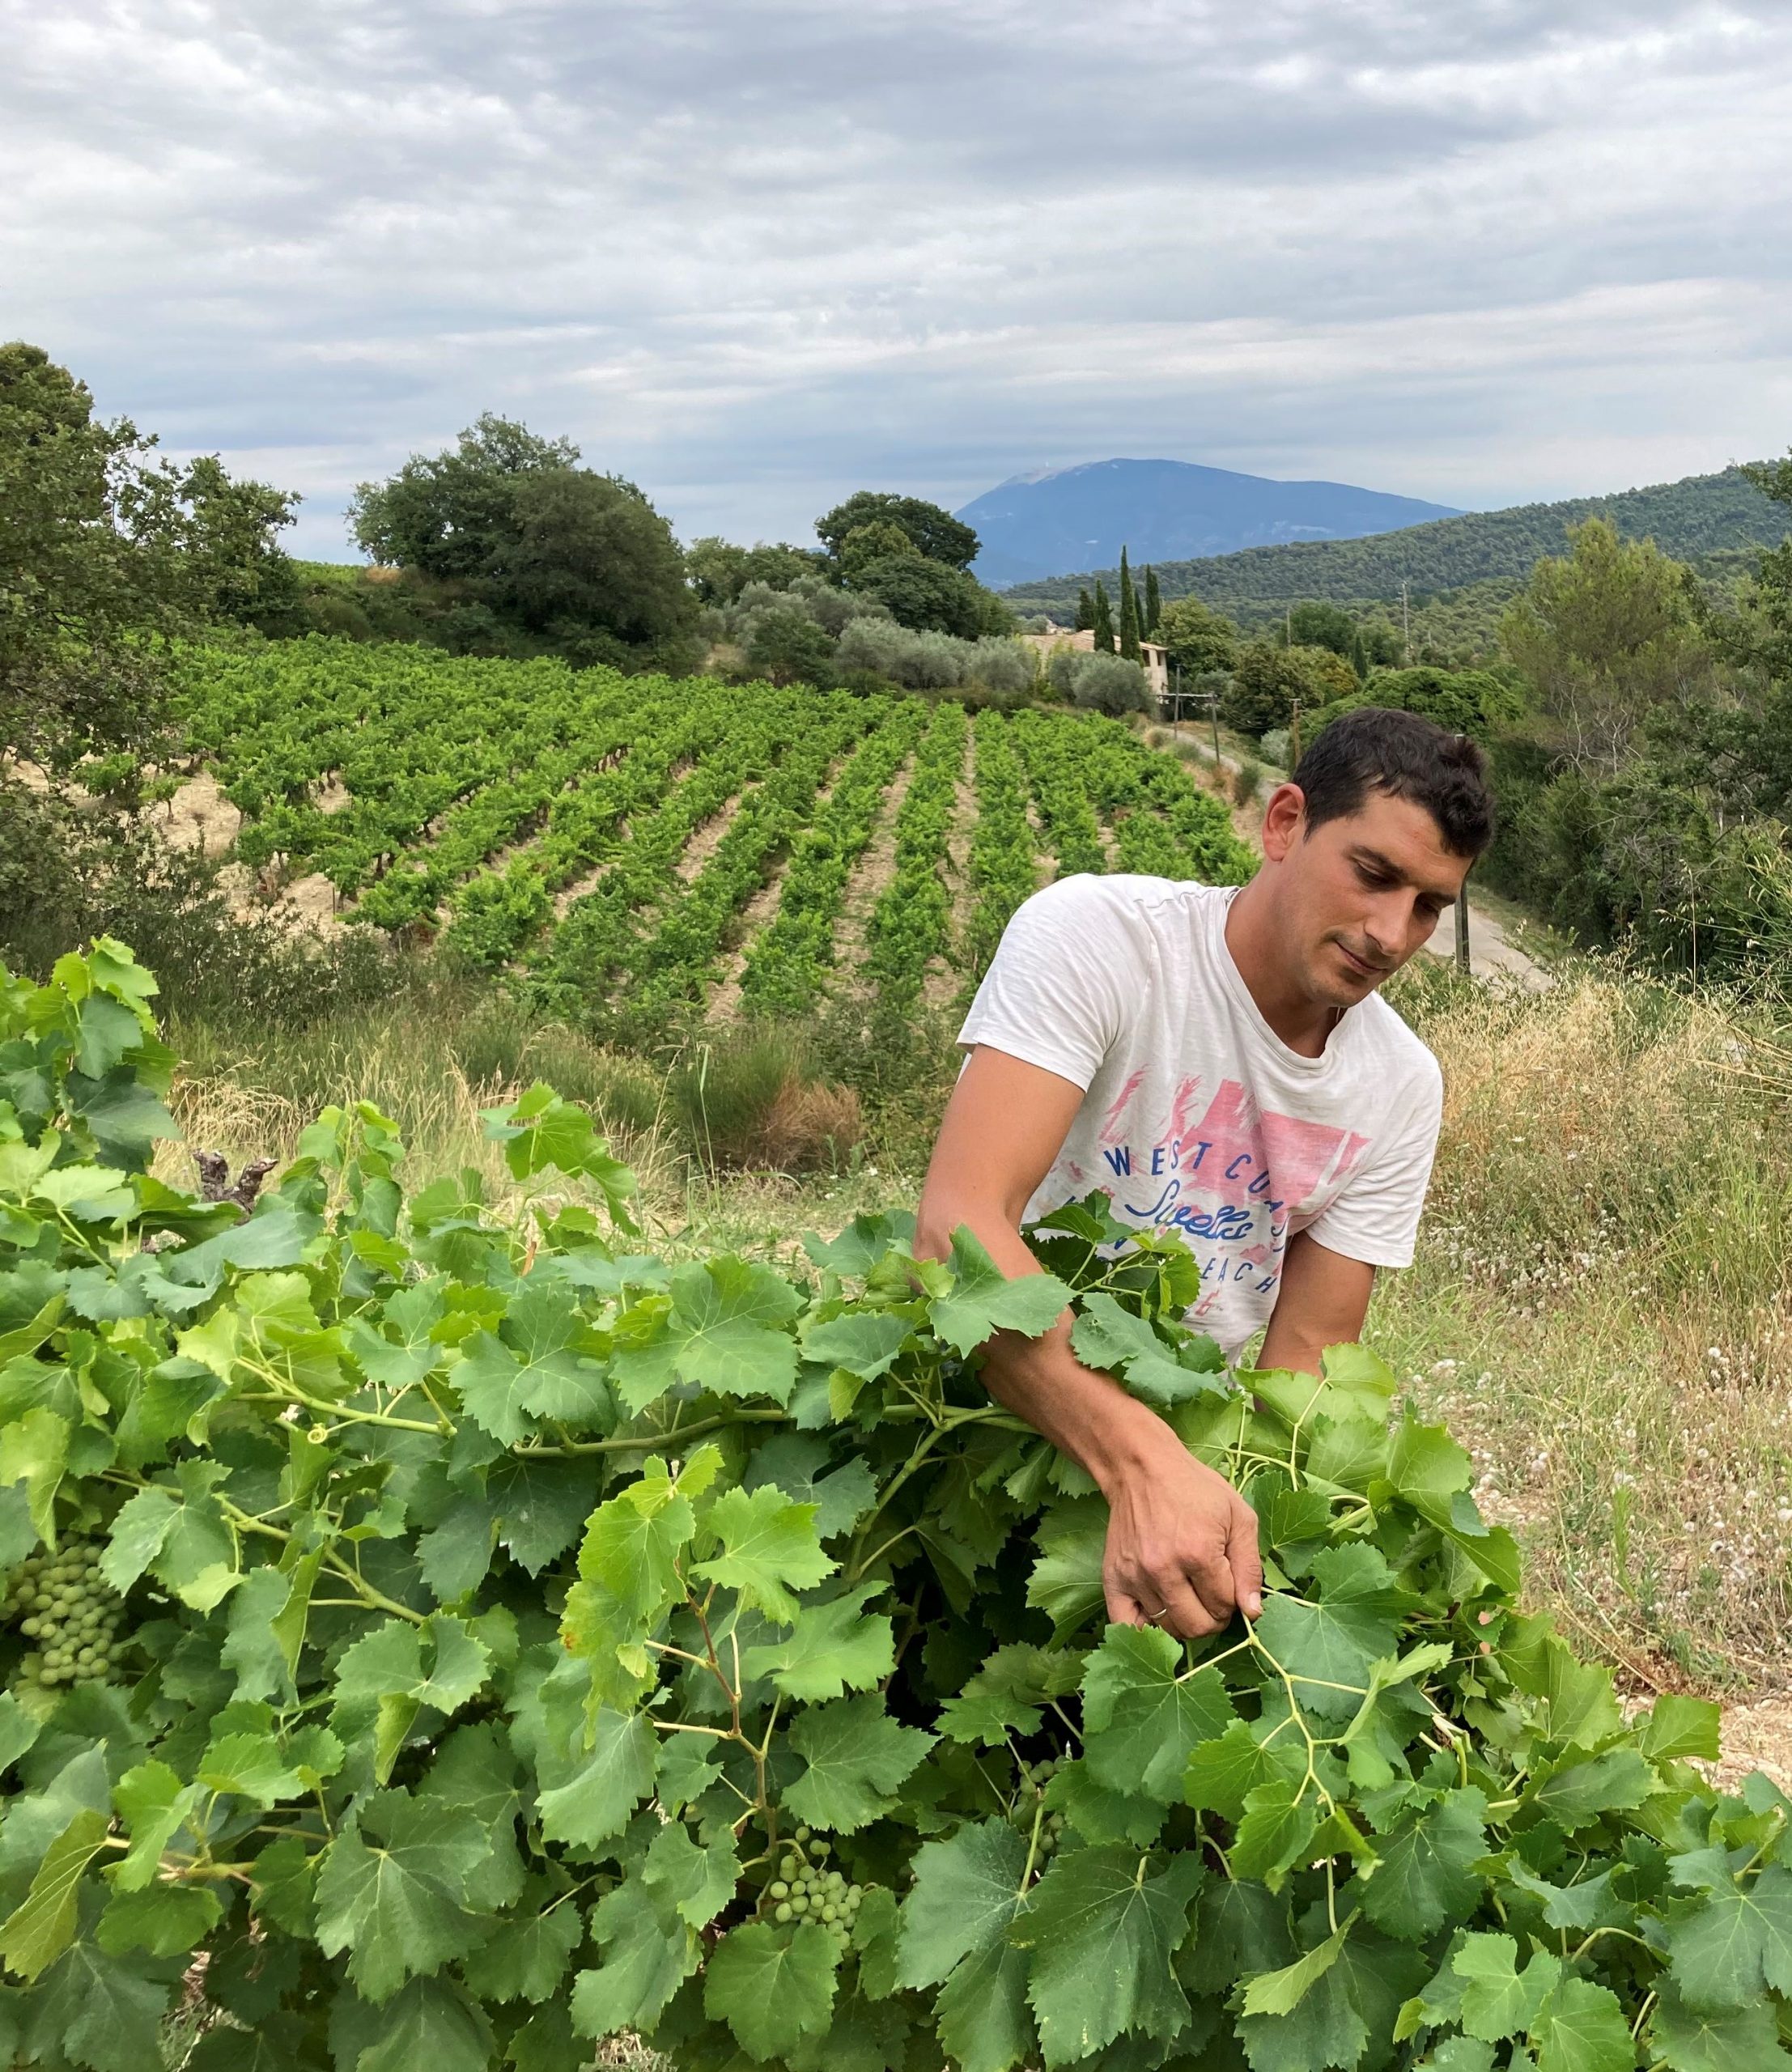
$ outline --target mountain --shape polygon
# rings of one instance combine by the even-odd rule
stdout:
[[[1226,556],[1153,561],[1165,598],[1191,593],[1248,622],[1262,618],[1266,605],[1312,598],[1356,604],[1399,600],[1403,582],[1413,598],[1497,580],[1522,580],[1539,558],[1565,551],[1569,527],[1603,516],[1626,537],[1652,537],[1666,553],[1696,563],[1777,542],[1792,531],[1792,512],[1766,498],[1734,466],[1720,473],[1612,494],[1461,515],[1373,537],[1255,547]],[[1020,613],[1073,611],[1078,589],[1110,571],[1092,562],[1089,571],[1022,584],[1008,592],[1008,601]]]
[[[976,529],[983,543],[973,572],[992,588],[1026,582],[1116,562],[1123,544],[1133,565],[1228,554],[1240,550],[1298,541],[1349,539],[1456,516],[1451,507],[1327,482],[1283,482],[1175,461],[1115,459],[1016,476],[967,504],[955,515]]]

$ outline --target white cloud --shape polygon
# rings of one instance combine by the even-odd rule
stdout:
[[[1782,448],[1792,437],[1792,249],[1781,200],[1792,172],[1792,19],[1774,6],[1514,0],[1467,9],[1432,1],[1120,0],[1098,12],[1059,0],[650,0],[648,4],[162,0],[0,0],[0,268],[6,329],[41,342],[176,450],[212,449],[307,495],[302,543],[336,554],[347,488],[493,408],[577,438],[592,461],[638,479],[684,530],[801,537],[813,513],[856,486],[903,486],[957,502],[1021,469],[1122,454],[1165,455],[1480,503],[1625,485]]]

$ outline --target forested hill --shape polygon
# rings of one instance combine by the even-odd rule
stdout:
[[[1471,513],[1367,537],[1254,548],[1226,556],[1159,563],[1156,571],[1166,600],[1191,592],[1219,607],[1307,598],[1355,601],[1397,599],[1403,580],[1414,593],[1441,592],[1497,578],[1522,578],[1539,558],[1564,551],[1569,527],[1603,516],[1629,537],[1652,537],[1664,550],[1682,558],[1777,542],[1792,527],[1787,508],[1768,499],[1735,469],[1615,494]],[[1118,572],[1102,570],[1031,583],[1004,593],[1016,611],[1066,616],[1075,609],[1079,588],[1091,585],[1098,572],[1112,588]]]

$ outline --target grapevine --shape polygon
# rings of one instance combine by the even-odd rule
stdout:
[[[1467,1453],[1397,1403],[1395,1377],[1365,1348],[1333,1348],[1322,1376],[1229,1373],[1183,1318],[1200,1274],[1175,1240],[1121,1236],[1098,1194],[1038,1226],[1038,1275],[1006,1280],[966,1231],[944,1262],[914,1257],[912,1221],[894,1212],[808,1242],[800,1271],[733,1255],[658,1258],[631,1225],[631,1183],[579,1110],[541,1086],[486,1117],[516,1197],[492,1204],[469,1173],[406,1189],[397,1133],[372,1107],[326,1110],[247,1216],[151,1177],[172,1064],[151,1017],[153,980],[104,940],[39,986],[0,976],[0,1291],[10,1412],[0,1432],[0,1561],[10,1579],[0,1662],[0,2006],[27,2061],[121,2072],[155,2063],[176,1995],[195,1995],[195,2072],[252,2063],[363,2072],[580,2072],[602,2039],[631,2032],[680,2066],[1298,2072],[1532,2066],[1535,2072],[1757,2072],[1784,2064],[1792,1998],[1792,1804],[1764,1777],[1716,1791],[1717,1707],[1674,1694],[1628,1717],[1611,1679],[1520,1605],[1518,1549],[1476,1511]],[[996,1330],[1038,1332],[1069,1309],[1074,1345],[1239,1487],[1257,1514],[1267,1584],[1261,1620],[1195,1644],[1102,1620],[1103,1505],[1082,1473],[987,1395],[976,1365]],[[121,1637],[101,1679],[27,1673],[45,1617]]]

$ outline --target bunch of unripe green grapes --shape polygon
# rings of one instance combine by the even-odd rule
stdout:
[[[101,1579],[98,1565],[102,1548],[92,1540],[66,1539],[57,1552],[33,1554],[14,1572],[0,1611],[33,1645],[20,1660],[19,1681],[48,1688],[108,1679],[125,1644],[119,1637],[125,1616],[124,1601]]]
[[[1038,1800],[1058,1769],[1055,1759],[1046,1759],[1034,1764],[1022,1760],[1019,1764],[1020,1790],[1017,1793],[1011,1815],[1012,1824],[1030,1836],[1034,1831]],[[1047,1813],[1038,1828],[1038,1850],[1041,1857],[1049,1857],[1057,1850],[1065,1822],[1062,1813],[1055,1811]]]
[[[778,1862],[778,1875],[765,1887],[773,1919],[780,1924],[807,1920],[825,1929],[844,1951],[864,1896],[864,1887],[849,1881],[841,1871],[826,1866],[831,1846],[825,1837],[813,1837],[808,1826],[800,1826]]]

